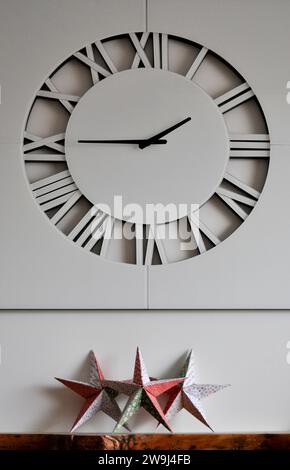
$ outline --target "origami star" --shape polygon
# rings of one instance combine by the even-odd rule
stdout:
[[[180,374],[180,376],[185,378],[182,384],[175,387],[168,391],[169,398],[164,410],[164,414],[168,420],[172,419],[176,414],[184,408],[196,418],[213,431],[205,419],[205,414],[201,404],[200,400],[230,385],[229,384],[225,385],[203,384],[196,384],[196,376],[192,351],[190,351]]]
[[[105,384],[112,389],[129,396],[129,398],[122,414],[113,432],[120,432],[121,428],[126,425],[129,419],[138,412],[138,410],[142,407],[169,430],[172,431],[167,419],[157,399],[159,396],[175,387],[185,379],[183,378],[178,378],[167,380],[151,380],[147,372],[143,357],[138,347],[137,349],[133,379],[130,381],[105,381]]]
[[[55,379],[60,382],[85,399],[84,403],[70,431],[73,432],[78,428],[85,423],[98,412],[102,411],[116,421],[120,419],[122,413],[115,399],[119,392],[109,389],[103,385],[104,379],[103,373],[93,351],[90,351],[90,364],[89,383],[58,378]]]

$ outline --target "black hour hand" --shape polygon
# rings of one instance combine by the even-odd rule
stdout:
[[[140,143],[139,146],[142,149],[146,148],[146,147],[156,143],[160,142],[160,139],[165,136],[182,126],[191,120],[191,117],[188,117],[183,120],[159,133],[155,134],[155,135],[148,139],[143,143]]]

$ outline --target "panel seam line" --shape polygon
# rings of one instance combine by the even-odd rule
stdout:
[[[149,266],[146,266],[146,297],[147,307],[147,311],[149,308]]]

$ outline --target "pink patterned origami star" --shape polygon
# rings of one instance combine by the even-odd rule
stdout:
[[[141,407],[142,407],[160,423],[164,425],[168,430],[172,431],[168,421],[157,399],[162,394],[169,391],[175,387],[180,383],[184,381],[184,378],[178,378],[162,380],[151,380],[147,372],[143,357],[138,347],[137,349],[133,379],[132,381],[105,381],[106,386],[118,392],[130,396],[121,416],[116,425],[114,432],[120,432],[124,426],[126,426],[130,418],[138,412]]]
[[[183,383],[174,387],[174,388],[168,391],[169,398],[164,410],[164,413],[167,419],[171,420],[180,410],[185,409],[201,422],[207,426],[208,428],[212,430],[205,418],[205,414],[201,404],[200,400],[224,388],[229,386],[229,384],[225,385],[203,384],[196,384],[196,379],[195,368],[192,351],[188,355],[183,368],[180,374],[184,379]]]
[[[97,360],[93,351],[90,351],[90,366],[89,383],[82,382],[57,378],[55,379],[57,380],[85,399],[85,401],[70,431],[73,432],[96,414],[97,412],[102,411],[116,421],[119,421],[122,414],[118,404],[115,399],[119,392],[109,389],[103,385],[104,381],[104,376],[98,361]]]

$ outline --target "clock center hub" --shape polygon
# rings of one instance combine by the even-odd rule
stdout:
[[[137,69],[117,73],[95,84],[81,99],[72,113],[66,131],[65,145],[67,163],[72,176],[80,190],[91,202],[117,218],[138,223],[160,223],[178,219],[186,215],[194,205],[201,205],[212,196],[223,178],[229,155],[229,148],[227,130],[222,116],[212,98],[193,82],[177,74],[163,70]],[[78,140],[124,140],[147,139],[187,118],[191,117],[190,121],[162,138],[167,140],[166,145],[152,145],[143,149],[133,143],[78,143]]]

